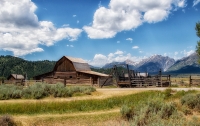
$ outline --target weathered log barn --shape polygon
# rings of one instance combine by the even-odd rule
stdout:
[[[80,58],[76,58],[65,56],[62,57],[62,58],[57,61],[54,67],[53,71],[39,75],[34,77],[34,79],[43,81],[51,84],[59,82],[61,82],[65,84],[97,84],[99,85],[103,83],[108,76],[108,75],[93,71],[92,72],[87,62]],[[107,83],[111,83],[111,81]]]

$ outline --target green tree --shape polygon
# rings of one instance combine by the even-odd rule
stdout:
[[[196,29],[196,35],[200,38],[200,22],[199,20],[196,24],[195,31]],[[199,57],[199,61],[198,61],[200,65],[200,40],[198,42],[197,40],[196,53],[197,53]]]

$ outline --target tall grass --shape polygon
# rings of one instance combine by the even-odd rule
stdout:
[[[23,98],[28,99],[39,99],[50,96],[57,97],[70,97],[74,94],[77,93],[88,94],[88,95],[95,91],[96,89],[92,87],[86,86],[76,86],[66,87],[62,84],[51,85],[39,83],[37,83],[28,87],[23,87],[12,85],[0,85],[0,100],[17,99]]]
[[[7,114],[5,113],[12,114],[33,114],[52,113],[68,113],[84,111],[91,111],[102,110],[106,110],[118,107],[120,107],[124,104],[128,104],[129,103],[135,105],[139,104],[142,102],[140,101],[145,101],[148,99],[153,99],[157,97],[163,97],[163,95],[161,92],[155,91],[150,91],[146,92],[135,94],[125,96],[115,97],[104,99],[83,100],[74,101],[66,102],[68,101],[63,102],[55,101],[49,102],[41,101],[26,103],[6,103],[0,104],[0,113],[3,114]]]
[[[188,108],[200,110],[200,94],[194,94],[197,92],[193,91],[180,91],[176,92],[170,89],[168,89],[163,92],[163,96],[151,98],[146,100],[140,101],[140,104],[123,104],[120,111],[123,118],[127,120],[134,126],[147,126],[145,125],[152,126],[172,126],[170,125],[183,126],[181,125],[189,126],[192,124],[196,125],[200,125],[200,121],[195,120],[187,121],[184,117],[184,115],[188,115],[192,114],[191,110],[184,106],[179,106],[176,99],[174,103],[173,100],[175,98],[181,98],[180,102],[186,105],[190,107]],[[171,98],[171,100],[168,99]]]

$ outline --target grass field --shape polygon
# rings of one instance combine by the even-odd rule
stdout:
[[[122,106],[126,105],[129,106],[139,106],[137,107],[145,105],[148,101],[159,98],[163,102],[170,103],[175,101],[177,109],[183,115],[176,118],[180,118],[180,125],[184,124],[187,125],[194,123],[193,117],[199,118],[199,113],[192,109],[185,109],[193,113],[189,115],[184,115],[183,108],[179,99],[188,93],[187,91],[171,91],[173,90],[165,91],[147,91],[145,87],[145,89],[132,89],[98,89],[90,95],[77,96],[64,98],[58,98],[48,97],[43,99],[37,100],[30,99],[4,100],[0,101],[0,111],[1,115],[9,114],[19,126],[32,126],[30,125],[45,126],[47,125],[52,126],[60,126],[71,125],[80,126],[85,125],[98,126],[113,125],[117,126],[136,125],[132,121],[128,121],[123,115],[121,112]],[[189,93],[196,94],[198,92],[193,91],[189,91]],[[186,118],[188,122],[182,120]],[[177,120],[170,119],[172,122]],[[162,123],[165,124],[165,119]],[[195,124],[198,122],[197,120]]]
[[[173,85],[178,86],[176,90],[167,88],[122,88],[109,88],[105,87],[102,89],[97,87],[95,92],[91,92],[89,95],[76,93],[70,97],[56,97],[50,96],[39,99],[18,99],[0,100],[0,116],[1,114],[0,122],[1,124],[1,119],[6,115],[13,118],[17,125],[22,126],[64,126],[68,125],[81,126],[106,126],[104,125],[113,126],[131,126],[129,125],[138,126],[143,126],[147,125],[151,126],[158,125],[164,126],[173,124],[177,126],[181,126],[200,125],[200,100],[195,100],[195,97],[200,97],[198,95],[194,97],[193,101],[197,101],[194,103],[186,103],[182,101],[189,101],[187,95],[192,94],[189,99],[200,92],[190,90],[187,85],[187,77],[171,77]],[[169,117],[165,118],[165,114],[162,113],[169,113]],[[159,108],[156,111],[149,106],[155,106],[152,108]],[[190,108],[191,104],[196,106]],[[181,91],[183,86],[185,91]],[[178,82],[183,82],[183,84]]]

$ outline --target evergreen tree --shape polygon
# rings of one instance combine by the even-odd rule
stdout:
[[[196,34],[199,38],[200,38],[200,21],[196,23],[196,28],[195,26]],[[199,61],[198,61],[200,65],[200,40],[198,42],[197,40],[196,53],[197,53],[199,57]]]

